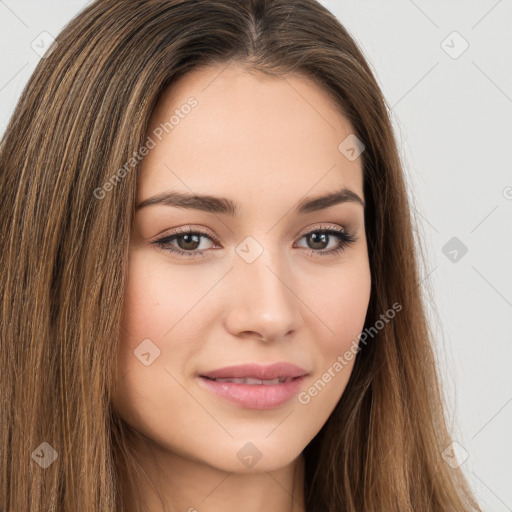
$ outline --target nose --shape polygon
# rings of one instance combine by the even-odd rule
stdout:
[[[236,256],[233,270],[230,274],[229,288],[229,309],[225,319],[227,330],[236,337],[260,339],[267,342],[277,341],[291,335],[299,329],[301,323],[300,308],[301,300],[294,292],[294,280],[289,266],[285,264],[286,258],[276,250],[265,248],[260,256],[250,263],[240,257]]]

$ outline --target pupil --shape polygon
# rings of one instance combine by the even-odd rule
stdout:
[[[183,249],[196,249],[199,243],[199,236],[197,235],[182,235],[181,240],[185,240],[185,247],[180,247]],[[192,247],[188,246],[186,246],[187,243],[192,244]],[[181,246],[184,244],[178,244]]]
[[[313,245],[317,244],[315,243],[320,243],[320,245],[325,244],[327,244],[327,240],[328,234],[324,233],[319,234],[317,233],[312,233],[310,236],[310,240],[313,240]],[[315,246],[313,248],[318,249],[322,249],[325,247],[321,247]],[[319,242],[317,240],[321,239]]]

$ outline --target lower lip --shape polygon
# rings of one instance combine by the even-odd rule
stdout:
[[[289,381],[273,385],[258,384],[254,385],[225,382],[219,382],[209,379],[203,377],[199,377],[200,384],[212,392],[222,397],[230,402],[246,408],[263,410],[275,408],[289,401],[292,397],[297,395],[306,376],[301,376]]]

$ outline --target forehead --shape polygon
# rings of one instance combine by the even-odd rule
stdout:
[[[351,161],[339,150],[340,143],[353,133],[353,128],[343,115],[339,106],[320,86],[304,76],[273,77],[249,71],[240,66],[232,64],[226,68],[225,64],[195,70],[184,75],[163,92],[152,114],[148,134],[156,145],[143,160],[138,191],[139,199],[171,189],[190,192],[229,195],[230,190],[243,203],[241,193],[250,193],[254,199],[260,194],[275,194],[283,199],[286,194],[295,199],[308,193],[315,194],[345,186],[363,197],[362,158]]]

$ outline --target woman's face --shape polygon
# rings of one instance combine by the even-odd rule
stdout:
[[[163,94],[153,114],[138,185],[137,208],[134,220],[119,354],[120,376],[113,403],[122,418],[164,452],[229,472],[267,471],[282,467],[295,460],[328,419],[345,388],[353,367],[358,335],[362,331],[369,301],[371,281],[364,224],[364,207],[354,199],[363,197],[362,160],[351,137],[353,130],[331,99],[316,85],[302,77],[273,78],[249,73],[236,65],[190,71]],[[264,366],[287,362],[294,368],[276,367],[274,375],[257,368],[224,371],[224,378],[287,377],[287,382],[215,381],[200,376],[228,367],[248,364]],[[300,205],[344,189],[351,192],[327,203],[314,203],[299,210]],[[188,198],[194,195],[215,198],[209,200]],[[225,206],[235,205],[236,212]]]

